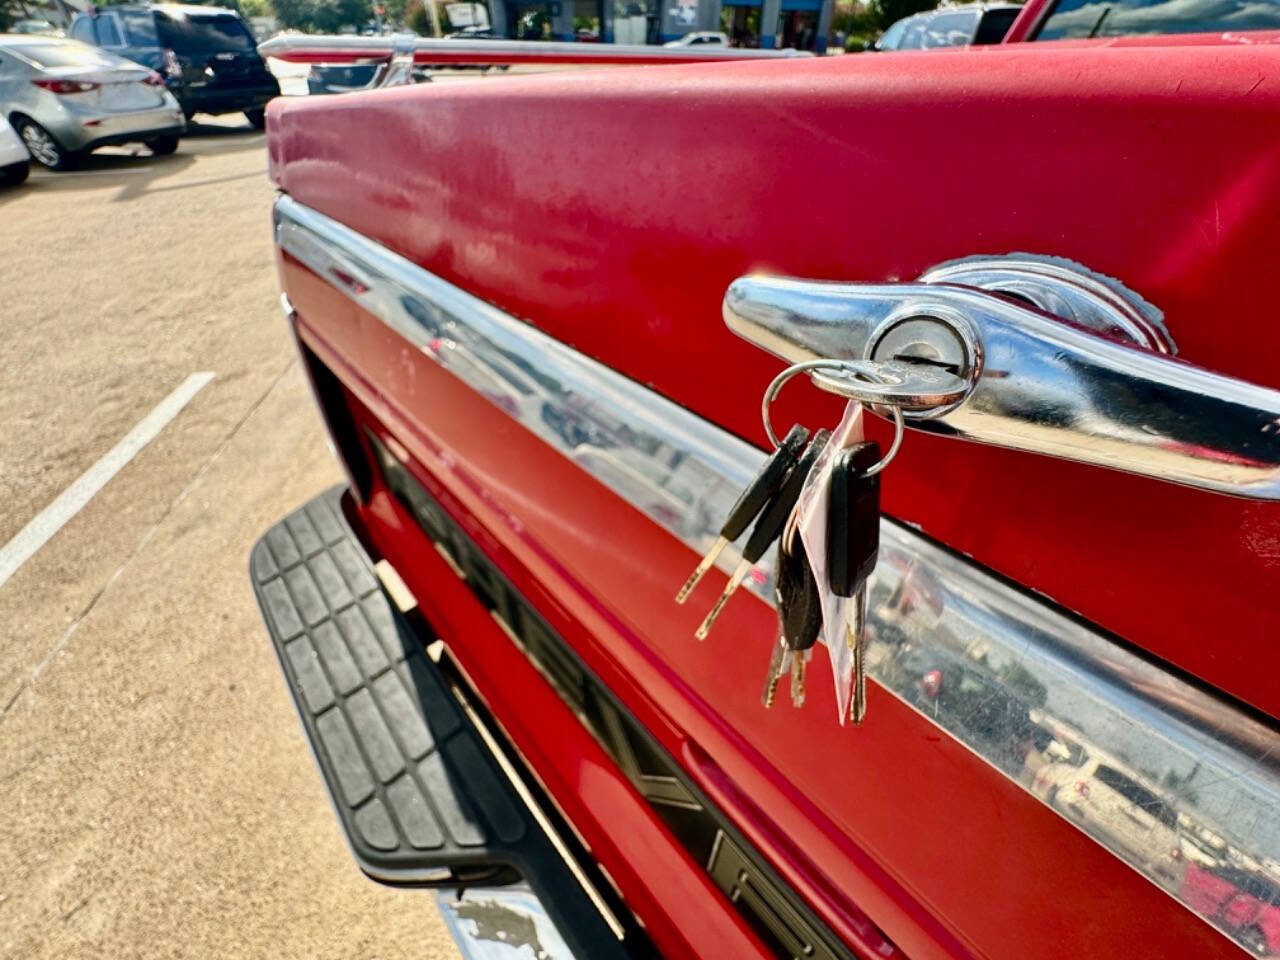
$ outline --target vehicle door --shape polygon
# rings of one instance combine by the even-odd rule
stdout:
[[[1274,251],[1280,248],[1280,68],[1271,49],[1245,44],[1100,48],[1009,44],[977,50],[613,71],[352,95],[273,113],[271,172],[288,196],[277,211],[282,280],[306,354],[333,372],[400,489],[374,482],[359,511],[430,617],[439,560],[418,550],[409,489],[425,490],[491,564],[475,580],[499,574],[564,644],[541,671],[577,690],[592,676],[678,767],[679,774],[840,941],[859,954],[1008,957],[1237,955],[1231,932],[1183,905],[1145,869],[1155,816],[1128,798],[1115,818],[1131,843],[1085,833],[1027,788],[1042,749],[1037,722],[1178,790],[1180,812],[1227,838],[1235,857],[1280,853],[1274,665],[1275,593],[1280,521],[1271,471],[1280,336]],[[741,555],[733,548],[683,607],[672,600],[764,455],[761,395],[788,360],[870,350],[870,331],[924,302],[984,326],[997,314],[1011,325],[972,361],[998,396],[961,429],[918,417],[881,480],[881,554],[869,597],[869,714],[861,728],[839,724],[829,658],[820,649],[809,664],[805,705],[761,705],[765,669],[777,631],[770,566],[757,564],[704,642],[693,635]],[[961,716],[915,708],[919,671],[893,668],[905,650],[924,648],[977,665],[983,685]],[[798,377],[773,406],[773,426],[834,426],[844,404]],[[492,400],[492,379],[518,356],[538,402]],[[495,701],[505,723],[536,741],[536,721]],[[467,354],[457,365],[431,348],[438,328]],[[947,365],[948,344],[922,340],[915,358]],[[490,666],[449,637],[481,688]],[[706,844],[689,855],[713,877],[725,868]],[[887,451],[894,429],[870,414],[866,430]],[[1165,382],[1189,384],[1178,403],[1162,403]],[[1102,356],[1113,366],[1095,378],[1077,376]],[[1035,274],[1030,287],[1006,271],[1013,261]],[[522,652],[545,647],[511,629]],[[797,277],[795,286],[740,278]],[[489,376],[464,373],[491,357]]]

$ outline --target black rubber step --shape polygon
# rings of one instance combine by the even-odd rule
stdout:
[[[340,486],[322,494],[270,529],[252,549],[250,565],[255,592],[310,745],[357,863],[372,878],[393,885],[446,886],[507,883],[522,878],[529,882],[577,955],[619,957],[628,955],[510,782],[452,692],[439,667],[426,655],[422,642],[382,590],[370,560],[343,517]]]

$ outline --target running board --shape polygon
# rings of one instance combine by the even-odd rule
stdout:
[[[369,877],[392,886],[492,886],[524,879],[533,888],[576,956],[625,957],[630,955],[505,773],[444,673],[426,653],[422,641],[381,588],[371,560],[342,515],[342,486],[322,493],[267,531],[251,551],[250,570],[256,597],[308,741],[357,865]]]

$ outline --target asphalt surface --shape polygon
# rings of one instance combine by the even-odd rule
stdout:
[[[270,236],[265,137],[234,119],[201,119],[174,156],[155,159],[143,148],[96,153],[83,170],[64,175],[35,170],[26,186],[0,191],[0,543],[5,544],[194,372],[212,371],[214,379],[0,589],[0,957],[395,957],[456,957],[432,893],[392,891],[364,879],[352,862],[305,743],[257,612],[245,567],[251,546],[268,525],[339,478],[281,316]]]

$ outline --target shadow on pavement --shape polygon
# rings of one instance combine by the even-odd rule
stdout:
[[[136,153],[116,152],[91,154],[75,169],[63,172],[50,171],[33,161],[29,180],[21,186],[0,191],[0,206],[34,193],[98,190],[111,187],[132,188],[129,192],[135,195],[150,184],[183,171],[195,163],[197,157],[180,153],[164,157],[153,156],[144,148],[138,147]]]
[[[255,128],[241,117],[239,123],[227,122],[210,122],[207,118],[201,119],[202,115],[198,115],[188,122],[188,128],[182,139],[231,139],[264,135],[264,131]],[[226,117],[229,122],[237,116],[233,114]]]
[[[120,187],[111,202],[128,201],[146,193],[235,180],[263,175],[264,170],[186,183],[159,183],[191,167],[200,156],[222,155],[253,150],[265,150],[265,134],[245,121],[239,124],[204,122],[196,118],[189,124],[176,153],[168,156],[156,156],[140,144],[102,150],[84,157],[76,168],[63,172],[51,171],[33,161],[29,180],[19,187],[0,189],[0,207],[31,194],[54,191],[61,192]]]

